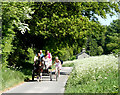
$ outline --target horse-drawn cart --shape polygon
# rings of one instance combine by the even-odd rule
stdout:
[[[48,59],[47,62],[43,56],[43,58],[39,57],[38,57],[37,61],[33,61],[36,63],[32,66],[34,67],[32,71],[32,79],[33,81],[36,75],[37,77],[38,82],[40,80],[42,80],[42,76],[50,76],[50,81],[52,81],[52,72],[51,67],[52,65],[53,64],[49,63]],[[57,82],[58,79],[58,67],[56,71],[55,69],[55,76]],[[63,62],[64,61],[60,62],[63,63]]]
[[[39,64],[37,64],[33,65],[32,76],[32,78],[33,82],[36,75],[37,77],[37,79],[38,81],[42,79],[42,76],[50,76],[50,81],[52,81],[52,70],[51,72],[50,68],[46,68],[46,66],[44,62],[45,61],[42,61],[42,65],[40,67]]]

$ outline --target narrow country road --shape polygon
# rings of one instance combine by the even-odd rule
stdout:
[[[67,81],[69,75],[72,70],[72,67],[62,67],[61,74],[61,75],[58,79],[58,81],[55,80],[55,75],[51,76],[53,77],[53,79],[51,82],[49,76],[43,76],[43,80],[41,82],[37,82],[37,80],[28,82],[26,82],[16,87],[9,90],[2,94],[3,95],[7,95],[7,93],[64,93],[64,89],[65,89],[64,87]]]

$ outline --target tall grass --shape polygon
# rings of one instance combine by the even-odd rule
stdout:
[[[13,87],[13,86],[25,81],[30,81],[28,80],[32,78],[32,73],[33,65],[30,63],[26,63],[28,62],[24,63],[24,65],[23,66],[19,66],[19,67],[15,65],[11,66],[7,65],[9,66],[4,65],[6,66],[2,65],[2,68],[0,70],[1,70],[0,72],[1,78],[0,76],[2,86],[1,87],[1,91],[3,91],[8,88]]]
[[[2,78],[1,76],[2,84],[2,91],[17,84],[23,81],[24,81],[24,74],[22,72],[14,70],[12,70],[9,68],[3,67],[2,70]]]
[[[73,71],[69,77],[69,79],[68,79],[65,91],[65,93],[118,93],[118,59],[111,55],[104,55],[100,56],[92,57],[88,58],[79,60],[72,61],[74,62],[74,67]]]

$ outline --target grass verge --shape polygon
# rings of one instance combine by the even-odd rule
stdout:
[[[1,87],[0,91],[4,91],[9,88],[16,86],[16,85],[21,83],[25,81],[30,81],[28,80],[32,79],[32,73],[33,65],[30,63],[24,63],[24,64],[23,68],[21,65],[20,67],[10,66],[7,67],[3,66],[0,70],[1,70],[0,73],[1,77],[0,75],[0,83],[1,81],[0,85],[1,83],[0,87]],[[55,70],[55,65],[53,65],[51,71],[54,70]]]
[[[63,64],[62,67],[74,67],[74,63],[65,63],[67,64]]]
[[[1,91],[5,91],[5,90],[15,86],[16,85],[22,83],[22,82],[30,80],[32,77],[32,71],[33,65],[29,63],[27,63],[22,67],[23,66],[18,67],[12,66],[2,66],[1,71],[1,78],[0,79],[2,84]]]
[[[24,77],[25,77],[23,73],[19,71],[12,70],[9,68],[3,67],[2,70],[2,78],[1,76],[2,82],[2,90],[1,88],[2,91],[13,86],[17,84],[19,84],[19,83],[24,81]]]

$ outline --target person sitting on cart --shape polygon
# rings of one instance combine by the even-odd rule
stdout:
[[[47,55],[49,59],[49,65],[50,63],[49,69],[51,69],[52,63],[52,57],[51,52],[50,54],[48,50],[46,50],[45,53],[45,55]]]
[[[36,63],[38,59],[37,53],[34,57],[34,64],[32,65],[36,65]]]
[[[51,67],[50,61],[47,55],[47,53],[43,58],[42,60],[44,61],[46,69],[50,69],[48,68]]]
[[[43,55],[42,50],[40,50],[40,57],[43,58],[44,57],[44,53]]]
[[[61,62],[58,58],[59,57],[56,57],[54,62],[53,65],[55,64],[55,75],[58,69],[58,77],[60,77],[60,73],[61,67],[62,67]]]
[[[34,65],[33,63],[34,67],[34,70],[37,74],[37,80],[39,80],[39,76],[42,81],[42,77],[43,67],[42,60],[39,52],[37,55],[37,56],[34,57]]]
[[[34,57],[34,64],[33,64],[35,67],[36,70],[41,64],[41,60],[40,53],[38,53],[38,55]]]

